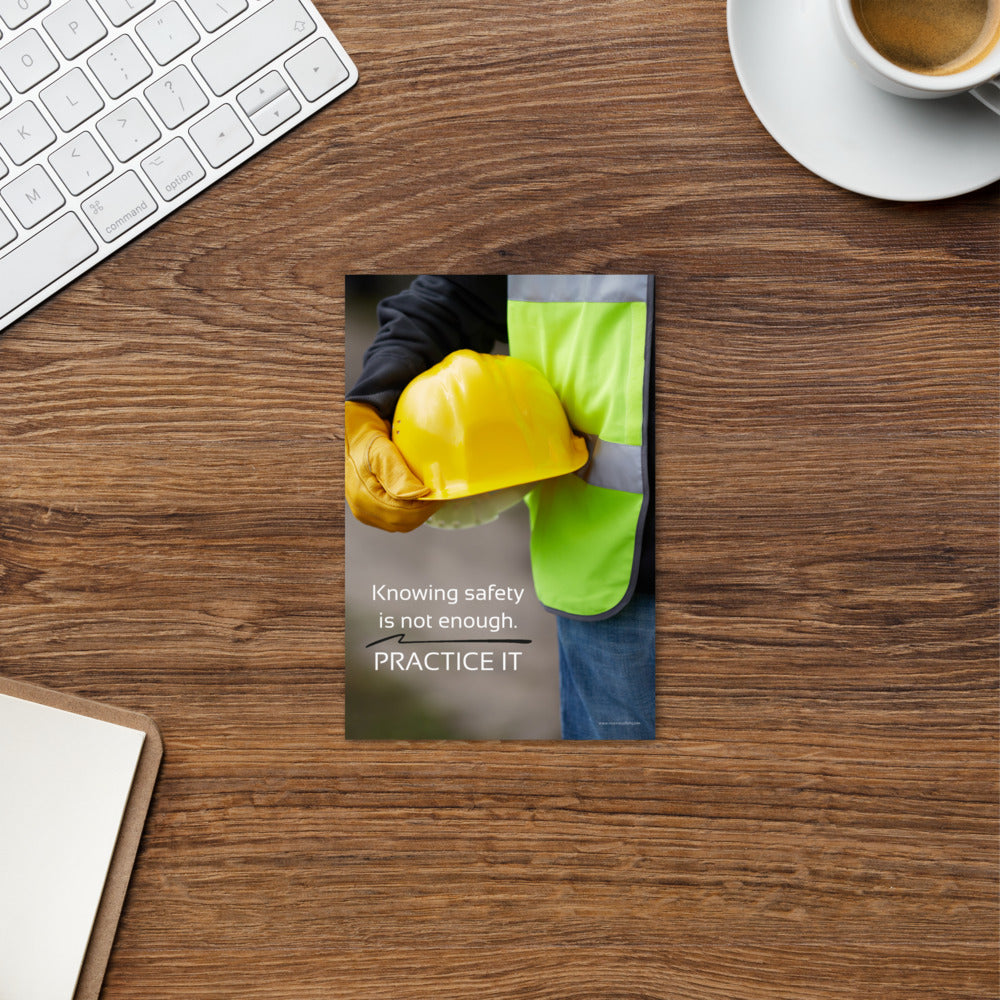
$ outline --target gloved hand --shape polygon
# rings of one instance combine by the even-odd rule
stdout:
[[[390,437],[390,425],[371,407],[363,403],[347,401],[345,405],[345,482],[347,499],[354,516],[361,522],[387,531],[408,532],[422,524],[440,507],[442,502],[420,500],[431,491],[412,472]]]

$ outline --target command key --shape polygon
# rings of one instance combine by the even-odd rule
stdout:
[[[85,213],[103,240],[108,243],[113,242],[142,221],[156,212],[157,204],[135,173],[128,171],[94,194],[83,203]]]

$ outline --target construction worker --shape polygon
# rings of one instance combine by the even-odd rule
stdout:
[[[430,489],[409,467],[390,435],[397,401],[409,383],[453,352],[464,349],[489,353],[498,341],[507,341],[511,355],[537,366],[555,390],[574,430],[587,436],[590,458],[580,471],[545,480],[525,498],[530,512],[532,573],[538,599],[558,620],[562,736],[566,739],[652,739],[655,734],[654,564],[651,461],[653,456],[650,388],[652,350],[652,277],[641,275],[547,275],[474,277],[421,275],[404,291],[382,301],[377,308],[379,332],[365,354],[362,374],[348,393],[345,411],[346,495],[353,514],[364,523],[390,531],[409,531],[424,523],[441,505],[426,499]]]

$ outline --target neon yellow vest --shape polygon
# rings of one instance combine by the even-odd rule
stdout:
[[[530,511],[532,572],[538,598],[549,610],[579,618],[604,618],[618,612],[631,598],[638,571],[643,521],[648,502],[646,435],[652,352],[652,275],[516,276],[508,277],[508,335],[511,354],[535,364],[547,377],[562,401],[572,426],[588,437],[592,458],[582,471],[544,482],[525,498]]]

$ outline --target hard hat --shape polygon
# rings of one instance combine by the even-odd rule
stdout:
[[[533,482],[576,471],[586,463],[589,453],[584,438],[573,433],[557,394],[539,370],[523,360],[504,355],[485,354],[463,349],[448,355],[443,361],[410,381],[396,404],[391,437],[415,474],[431,489],[425,500],[453,500]]]

